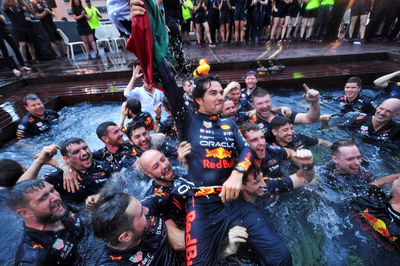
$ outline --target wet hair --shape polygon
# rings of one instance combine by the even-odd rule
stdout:
[[[136,115],[142,112],[142,107],[141,103],[138,99],[134,98],[129,98],[127,101],[127,105],[126,105],[129,110]]]
[[[164,94],[162,101],[162,103],[164,107],[165,108],[169,111],[171,110],[169,102],[166,96]]]
[[[126,133],[129,139],[131,136],[132,131],[136,130],[137,129],[142,128],[142,127],[146,129],[146,124],[145,126],[144,122],[140,121],[132,121],[134,122],[130,122],[127,126],[127,127]]]
[[[27,101],[30,100],[35,100],[39,99],[40,101],[40,99],[36,94],[30,93],[25,96],[24,97],[22,100],[23,104],[26,106],[28,105]]]
[[[271,121],[270,125],[270,129],[280,130],[279,129],[279,128],[287,124],[293,124],[293,122],[287,117],[279,116],[275,116]]]
[[[63,156],[67,156],[68,155],[67,146],[71,145],[72,144],[78,144],[86,141],[80,138],[73,137],[64,141],[60,146],[60,151]]]
[[[241,125],[240,130],[243,136],[248,132],[251,131],[256,131],[261,130],[259,126],[257,125],[259,124],[255,124],[250,122],[246,122]]]
[[[229,83],[225,88],[223,94],[224,98],[227,98],[229,93],[230,93],[235,90],[239,90],[240,92],[241,87],[239,83],[235,81],[233,81]]]
[[[346,85],[348,83],[356,83],[358,87],[361,87],[362,86],[362,82],[361,78],[357,77],[351,77],[346,81]]]
[[[332,155],[336,155],[335,156],[339,154],[339,148],[343,147],[347,147],[354,146],[356,145],[351,141],[345,140],[339,140],[337,141],[336,141],[332,144],[331,149]]]
[[[108,127],[113,126],[117,126],[117,124],[111,121],[106,121],[108,122],[104,122],[99,125],[96,130],[96,133],[99,139],[100,139],[104,136],[107,136],[108,132]]]
[[[251,95],[252,100],[254,101],[254,98],[259,98],[263,97],[270,94],[269,93],[267,90],[261,88],[257,88]]]
[[[244,185],[246,184],[248,180],[248,176],[253,173],[255,181],[256,180],[258,180],[258,178],[261,172],[262,172],[260,167],[253,163],[249,168],[246,173],[243,174],[242,183]]]
[[[93,229],[94,235],[107,243],[111,245],[116,245],[120,243],[118,239],[121,234],[132,229],[132,224],[134,217],[126,213],[126,210],[130,203],[133,198],[129,194],[123,193],[117,193],[110,195],[108,195],[98,201],[94,207],[91,214],[91,221]]]
[[[7,204],[11,209],[15,211],[20,208],[23,208],[27,206],[30,200],[30,199],[27,198],[27,195],[40,190],[44,188],[47,182],[43,180],[39,179],[35,179],[33,180],[29,180],[23,181],[15,185],[9,192],[7,199]]]
[[[222,82],[218,76],[207,75],[203,75],[205,76],[200,76],[200,77],[196,79],[192,94],[193,99],[199,98],[203,98],[206,91],[206,90],[210,88],[211,84],[212,81],[216,81],[220,83]],[[198,107],[198,105],[196,101],[194,101],[196,105],[197,109]]]
[[[19,178],[23,175],[24,171],[22,166],[17,161],[9,159],[3,159],[1,160],[0,161],[0,187],[10,187],[14,186]]]

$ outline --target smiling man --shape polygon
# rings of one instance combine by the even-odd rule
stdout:
[[[68,189],[64,187],[63,176],[63,170],[58,169],[54,172],[44,176],[44,179],[55,187],[60,194],[63,200],[67,203],[84,203],[86,198],[91,195],[98,193],[108,179],[112,177],[113,170],[107,163],[99,161],[93,160],[91,151],[84,140],[79,138],[69,138],[60,145],[60,150],[64,160],[71,169],[77,171],[81,179],[80,181],[77,180],[75,185],[80,188],[75,193],[66,191]]]
[[[24,107],[28,112],[23,118],[18,126],[16,133],[17,140],[33,137],[49,130],[53,125],[57,124],[59,115],[55,111],[51,110],[46,110],[42,102],[36,94],[27,94],[23,99]]]
[[[60,195],[54,188],[54,186],[43,180],[29,180],[16,184],[10,192],[8,204],[24,221],[24,231],[22,239],[16,254],[15,265],[74,265],[81,262],[77,247],[78,242],[83,235],[84,228],[79,219],[75,214],[67,210],[62,201]]]

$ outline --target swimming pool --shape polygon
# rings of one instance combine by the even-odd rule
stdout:
[[[364,233],[359,225],[354,224],[347,206],[347,202],[351,194],[339,193],[326,184],[324,177],[321,173],[321,168],[330,158],[330,151],[323,147],[312,147],[315,159],[318,181],[316,185],[307,187],[291,192],[279,196],[278,201],[271,207],[272,217],[283,240],[292,252],[293,260],[295,265],[396,265],[400,263],[400,253],[380,246],[370,235]],[[36,138],[2,148],[0,152],[0,158],[8,158],[16,160],[27,166],[32,162],[32,156],[40,150],[42,146],[54,143],[58,144],[65,139],[74,136],[81,137],[86,140],[92,151],[101,148],[105,145],[96,137],[95,130],[98,124],[105,121],[112,120],[118,123],[120,108],[120,103],[91,104],[83,103],[72,107],[65,107],[60,112],[60,123],[49,132]],[[335,129],[321,130],[319,122],[313,125],[296,126],[296,132],[319,137],[332,142],[340,138],[354,138],[364,156],[368,158],[370,163],[369,170],[377,177],[400,171],[399,152],[384,146],[376,146],[360,141],[346,131]],[[13,214],[2,208],[0,219],[2,240],[0,244],[0,265],[7,265],[12,264],[22,231],[22,222]],[[305,103],[302,90],[280,89],[278,93],[272,91],[274,106],[289,105],[293,110],[302,112],[306,111],[301,104]],[[140,197],[140,191],[144,191],[148,183],[142,179],[135,179],[135,175],[130,171],[122,171],[122,178],[128,185],[125,191]],[[91,233],[83,243],[81,252],[92,264],[99,253],[100,241],[93,239]],[[324,90],[321,94],[327,99],[340,95],[343,91],[333,90]],[[321,113],[335,113],[336,109],[332,103],[321,105]],[[363,94],[372,95],[376,93],[368,88]],[[49,167],[45,167],[40,175],[53,170]]]

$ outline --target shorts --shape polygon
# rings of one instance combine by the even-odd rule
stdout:
[[[222,10],[220,16],[220,24],[226,24],[231,22],[231,20],[230,11],[228,10]]]
[[[318,8],[314,8],[316,9],[309,10],[305,10],[304,16],[302,17],[307,18],[316,18],[318,13]]]
[[[234,14],[234,21],[244,21],[245,19],[245,14],[244,10],[240,9],[235,9]]]
[[[288,15],[288,10],[289,6],[287,5],[280,5],[276,7],[277,9],[276,13],[274,10],[272,13],[272,17],[277,17],[282,18],[286,17],[287,13]]]
[[[207,18],[205,14],[201,12],[202,13],[195,13],[194,20],[195,23],[197,24],[201,24],[207,21]]]
[[[299,7],[298,3],[293,4],[293,3],[289,6],[288,11],[287,17],[288,16],[293,17],[297,17],[298,13],[299,15],[300,9],[300,5]]]
[[[88,24],[86,28],[86,26],[82,26],[78,24],[77,27],[78,32],[79,36],[84,36],[93,35],[93,31],[89,26]]]
[[[58,41],[62,39],[60,35],[58,33],[55,25],[54,24],[50,24],[42,23],[43,27],[46,32],[48,36],[50,41],[53,42]]]
[[[181,32],[190,32],[190,26],[192,19],[190,18],[186,20],[182,20],[181,27]]]
[[[356,16],[360,16],[368,14],[370,11],[370,7],[368,6],[367,8],[366,6],[354,5],[351,9],[351,17]]]
[[[31,43],[33,44],[35,39],[34,38],[33,32],[31,31],[17,30],[16,33],[16,35],[18,42],[24,42]]]
[[[302,3],[303,4],[300,4],[299,12],[300,12],[299,16],[304,17],[305,13],[305,10],[306,4]]]

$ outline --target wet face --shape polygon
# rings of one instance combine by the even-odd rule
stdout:
[[[221,114],[223,106],[223,91],[222,87],[218,81],[212,81],[208,83],[205,83],[206,89],[205,93],[202,98],[197,98],[195,99],[199,107],[198,111],[205,114],[210,115],[217,115]]]
[[[250,76],[246,76],[245,81],[247,88],[251,89],[255,88],[257,83],[257,79],[255,75],[248,75]]]
[[[126,210],[126,213],[132,217],[134,217],[132,223],[132,230],[131,230],[134,234],[135,239],[140,239],[144,233],[148,225],[147,217],[149,209],[145,207],[136,199],[132,197],[130,202]]]
[[[232,100],[236,106],[239,104],[240,96],[241,96],[240,91],[240,89],[238,88],[233,89],[230,93],[227,94],[228,98]]]
[[[145,127],[140,127],[142,128],[137,128],[137,129],[132,131],[131,134],[130,139],[133,145],[138,151],[143,152],[149,149],[150,147],[150,137],[147,130],[146,131]]]
[[[281,126],[278,130],[274,129],[272,129],[272,132],[276,139],[279,143],[283,143],[285,145],[289,144],[293,139],[294,133],[294,128],[293,124],[288,123],[285,125]]]
[[[257,130],[257,131],[252,130],[245,133],[244,136],[247,142],[251,148],[255,153],[257,158],[259,159],[263,159],[265,157],[266,153],[266,141],[264,135],[261,130]]]
[[[271,115],[272,104],[272,100],[270,95],[268,94],[262,97],[255,97],[253,100],[253,106],[256,110],[257,113],[260,117],[265,119]]]
[[[124,143],[123,136],[124,134],[119,126],[109,126],[107,129],[107,135],[101,138],[107,144],[114,146],[120,146]]]
[[[188,96],[191,97],[192,97],[193,83],[190,81],[185,81],[183,87],[183,89]]]
[[[336,155],[332,155],[332,160],[335,164],[336,169],[341,173],[344,174],[357,174],[359,173],[362,160],[360,151],[359,150],[355,145],[351,146],[347,146],[341,147],[338,150],[338,154]]]
[[[61,198],[58,192],[54,188],[54,186],[46,182],[45,183],[45,187],[29,194],[27,196],[30,200],[29,199],[28,208],[36,218],[39,223],[46,224],[50,224],[55,222],[63,218],[66,213],[66,209],[62,202]]]
[[[375,121],[381,124],[384,124],[388,122],[397,116],[399,114],[397,114],[400,108],[399,107],[399,102],[395,100],[396,101],[388,101],[388,100],[383,102],[380,106],[378,106],[375,113],[374,118]]]
[[[261,171],[256,179],[254,176],[254,173],[249,174],[247,178],[247,182],[243,185],[242,190],[243,196],[247,199],[254,200],[258,197],[264,195],[264,189],[266,188],[266,184],[265,181],[262,176],[262,175]]]
[[[34,100],[27,100],[25,107],[25,109],[33,115],[39,117],[43,117],[44,115],[44,111],[45,109],[43,104],[41,100],[40,99],[36,99]]]
[[[152,151],[148,151],[152,153],[151,154],[147,154],[146,158],[141,158],[140,162],[140,166],[145,170],[145,174],[157,179],[161,179],[168,182],[172,181],[174,178],[174,173],[171,167],[171,165],[168,159],[161,152],[154,150],[154,152]]]
[[[361,89],[361,87],[356,83],[346,83],[344,89],[345,94],[348,100],[351,102],[357,97]]]
[[[81,142],[79,143],[75,143],[71,144],[66,147],[67,152],[67,156],[64,156],[64,158],[69,165],[75,169],[79,171],[84,172],[90,168],[92,164],[92,154],[89,148],[85,142]]]
[[[226,100],[223,104],[223,109],[222,113],[223,117],[234,119],[236,118],[237,112],[238,111],[237,108],[233,102],[234,101],[228,100]]]

